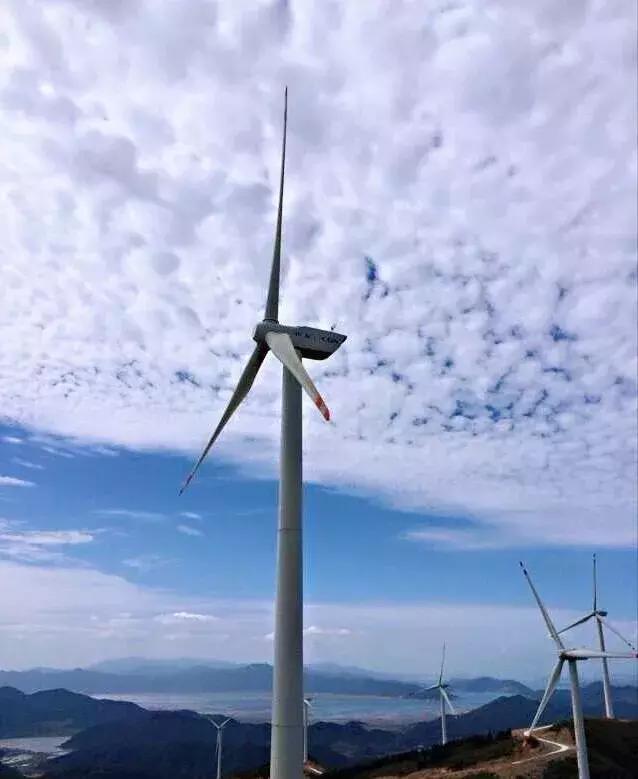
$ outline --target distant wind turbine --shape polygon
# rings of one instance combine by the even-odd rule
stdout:
[[[219,724],[212,718],[210,720],[217,730],[216,749],[217,766],[216,779],[221,779],[222,775],[222,760],[223,738],[223,729],[231,720],[231,718],[227,718],[226,720]]]
[[[429,691],[438,690],[440,703],[441,733],[441,742],[443,746],[447,743],[446,705],[446,703],[452,714],[456,715],[456,712],[447,693],[450,685],[443,681],[444,672],[445,652],[446,647],[444,642],[443,646],[441,666],[439,678],[437,683],[431,686],[422,688],[425,691]]]
[[[308,760],[308,735],[310,712],[312,708],[312,698],[308,697],[304,699],[304,738],[303,742],[304,750],[304,765]]]
[[[596,557],[594,553],[593,558],[593,607],[591,612],[559,631],[559,635],[579,625],[584,624],[591,619],[595,619],[597,630],[600,650],[603,654],[606,650],[603,626],[620,638],[627,646],[635,652],[637,648],[616,629],[605,620],[609,612],[598,608],[597,583],[597,562]],[[605,713],[606,718],[613,719],[614,715],[610,680],[608,666],[607,657],[602,656],[603,686]]]
[[[447,742],[446,709],[446,703],[453,715],[457,714],[447,693],[447,689],[449,689],[449,685],[443,681],[445,656],[445,642],[443,645],[441,667],[438,683],[426,689],[439,691],[441,723],[441,742],[444,746]]]
[[[232,415],[247,395],[268,352],[272,352],[283,365],[279,507],[275,612],[272,728],[270,778],[275,779],[300,779],[303,768],[303,723],[304,715],[303,692],[302,535],[302,421],[301,388],[307,393],[326,420],[330,419],[329,410],[304,367],[301,358],[322,360],[333,354],[347,338],[336,332],[301,326],[287,326],[279,323],[278,316],[287,113],[287,92],[286,88],[278,211],[271,271],[264,318],[256,327],[253,335],[256,345],[222,416],[218,425],[180,491],[184,491]]]
[[[634,658],[638,657],[636,653],[621,653],[601,651],[586,649],[567,649],[563,643],[522,561],[521,567],[530,587],[558,653],[558,661],[550,676],[544,693],[536,713],[526,735],[530,735],[544,711],[560,679],[563,666],[567,661],[570,676],[572,708],[578,767],[578,773],[579,779],[590,779],[584,723],[577,664],[578,662],[593,658]]]

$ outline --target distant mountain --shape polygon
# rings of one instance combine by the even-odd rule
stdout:
[[[24,671],[0,671],[0,685],[9,685],[28,693],[53,688],[65,688],[76,692],[105,695],[112,694],[220,692],[263,692],[272,690],[272,667],[267,664],[234,665],[230,663],[185,658],[173,660],[156,660],[134,657],[101,662],[87,669],[60,670],[50,669],[36,669]],[[429,698],[436,694],[425,693],[419,684],[387,677],[355,667],[326,663],[305,667],[305,685],[308,692],[365,695],[400,696],[415,695],[420,698]],[[451,683],[454,692],[491,692],[503,694],[533,695],[534,691],[519,682],[488,677],[474,679],[453,679]]]
[[[64,688],[77,692],[93,694],[160,693],[225,692],[263,692],[272,690],[272,667],[266,663],[224,668],[202,667],[189,667],[182,670],[139,673],[105,673],[97,670],[79,669],[64,671],[0,671],[0,685],[8,685],[28,693],[51,688]],[[395,696],[402,696],[415,692],[418,688],[416,684],[358,676],[328,674],[306,669],[304,682],[305,688],[309,693],[325,693]]]
[[[229,668],[238,667],[237,663],[225,661],[191,658],[155,659],[140,657],[128,657],[101,661],[90,666],[86,669],[106,673],[139,675],[169,673],[198,667],[203,668]],[[50,671],[52,669],[37,669]]]
[[[409,698],[410,697],[420,700],[439,700],[439,693],[438,689],[421,688],[417,692],[410,694]],[[448,696],[450,699],[454,699],[459,696],[454,695],[451,690],[448,691]]]
[[[517,681],[509,679],[502,679],[484,676],[486,677],[468,678],[454,678],[450,679],[449,683],[452,689],[458,692],[491,692],[505,694],[515,694],[527,696],[532,696],[535,694],[533,689]]]
[[[418,674],[410,674],[376,671],[355,666],[345,665],[329,662],[308,664],[305,668],[309,671],[317,672],[340,676],[356,676],[384,680],[399,681],[409,683],[417,683],[421,680]]]
[[[228,662],[193,658],[155,659],[140,657],[127,657],[97,663],[90,667],[67,670],[40,668],[23,671],[0,671],[0,685],[13,686],[25,692],[32,692],[53,688],[64,688],[78,692],[94,694],[223,692],[236,691],[257,692],[270,691],[272,686],[272,666],[261,663],[239,665]],[[305,667],[305,684],[310,692],[325,692],[349,694],[401,696],[414,694],[423,700],[437,695],[423,692],[423,685],[405,676],[399,678],[353,666],[343,666],[332,663],[319,663]],[[518,694],[532,696],[536,694],[531,688],[515,680],[487,677],[451,679],[450,683],[454,692],[491,692],[497,694]]]
[[[638,717],[638,687],[632,686],[612,686],[612,694],[615,717],[620,718],[633,718]],[[602,715],[604,711],[603,687],[602,682],[595,682],[581,686],[581,695],[585,712],[591,715]],[[567,707],[571,706],[571,692],[566,689],[559,689],[554,693],[553,700],[558,702],[560,706]],[[537,696],[540,697],[540,690]]]
[[[376,672],[368,670],[355,666],[346,666],[330,662],[309,664],[305,666],[308,671],[340,676],[353,676],[373,678],[391,679],[398,678],[390,674]]]
[[[57,689],[38,692],[28,695],[11,687],[1,687],[0,692],[0,738],[12,738],[71,734],[92,725],[98,725],[114,721],[133,721],[146,716],[146,711],[133,703],[97,700],[62,689]]]

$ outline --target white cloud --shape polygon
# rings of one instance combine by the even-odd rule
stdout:
[[[348,636],[352,634],[352,631],[346,628],[338,628],[322,627],[314,625],[311,625],[306,628],[305,627],[303,632],[305,636]]]
[[[333,412],[334,425],[324,426],[308,407],[306,476],[316,482],[365,492],[411,508],[473,516],[489,540],[496,534],[509,544],[632,546],[635,542],[636,386],[636,122],[635,15],[629,3],[434,2],[429,4],[304,4],[298,7],[231,4],[138,2],[132,7],[58,0],[36,10],[21,0],[4,1],[0,22],[13,44],[2,56],[3,183],[0,228],[7,251],[1,280],[12,292],[1,312],[0,406],[11,421],[88,443],[193,452],[204,443],[203,418],[213,427],[250,350],[252,328],[263,309],[272,240],[283,83],[290,85],[289,131],[282,320],[329,326],[334,323],[350,337],[334,359],[309,366]],[[277,457],[279,372],[269,359],[249,400],[220,440],[217,456],[272,475]]]
[[[60,547],[82,545],[92,542],[100,531],[70,530],[21,530],[22,523],[0,519],[0,558],[7,558],[34,563],[69,562]]]
[[[178,514],[182,517],[193,520],[200,520],[202,519],[202,515],[195,512],[185,511]]]
[[[0,561],[0,591],[22,593],[20,598],[0,598],[0,668],[14,668],[44,665],[83,666],[107,657],[142,655],[158,657],[202,656],[239,662],[271,661],[272,646],[263,640],[274,624],[271,602],[194,597],[132,584],[123,578],[84,567],[23,565],[13,561]],[[305,662],[326,661],[431,677],[439,664],[442,635],[447,638],[449,675],[486,673],[525,679],[545,674],[553,662],[553,650],[539,614],[530,599],[530,607],[507,607],[490,604],[401,603],[306,603],[304,619],[309,628],[305,638]],[[580,616],[577,612],[554,608],[550,594],[545,594],[552,616],[560,626]],[[591,645],[595,634],[587,629],[573,636],[575,646]],[[614,624],[635,641],[635,624],[619,621]],[[623,646],[610,634],[610,648]],[[613,667],[620,672],[627,665],[620,661]]]
[[[109,517],[119,517],[129,519],[152,522],[158,522],[166,520],[166,515],[158,512],[153,512],[141,510],[117,509],[101,509],[96,511],[98,514]]]
[[[183,534],[195,537],[200,537],[204,535],[200,529],[188,525],[181,524],[177,525],[177,530]]]
[[[11,460],[16,464],[31,470],[44,470],[44,466],[40,464],[36,463],[16,457]]]
[[[143,554],[135,557],[122,560],[122,564],[134,569],[142,573],[148,572],[164,565],[168,562],[165,558],[159,555],[148,553],[150,554]]]
[[[16,477],[6,476],[0,475],[0,486],[34,487],[35,483],[30,481],[21,479]]]
[[[57,531],[25,531],[17,533],[8,533],[0,535],[0,539],[11,541],[20,541],[27,544],[40,546],[78,544],[90,543],[94,538],[93,534],[86,531],[72,530],[59,530]]]
[[[66,459],[73,459],[75,455],[72,452],[47,445],[42,445],[42,450],[52,455]]]
[[[183,622],[208,623],[213,623],[219,621],[217,617],[207,614],[201,614],[182,611],[169,614],[158,615],[155,620],[163,624],[170,625]]]
[[[0,439],[2,442],[16,445],[20,445],[24,442],[21,438],[14,436],[2,436]]]

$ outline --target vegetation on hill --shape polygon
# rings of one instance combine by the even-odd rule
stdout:
[[[62,689],[48,690],[27,695],[13,688],[3,687],[0,691],[0,738],[11,738],[71,734],[90,726],[116,721],[129,721],[146,717],[148,712],[136,705],[128,702],[98,700]]]
[[[587,719],[586,724],[586,733],[590,758],[590,774],[597,779],[635,779],[638,775],[638,720],[627,720]]]
[[[0,779],[24,779],[23,775],[14,769],[8,766],[2,764],[3,752],[2,748],[0,748]]]
[[[457,742],[450,742],[444,746],[435,745],[428,749],[420,749],[392,756],[386,756],[362,765],[354,766],[324,774],[331,779],[375,779],[379,777],[400,777],[434,767],[455,771],[471,767],[477,764],[511,755],[515,746],[509,730],[497,733],[471,737]]]

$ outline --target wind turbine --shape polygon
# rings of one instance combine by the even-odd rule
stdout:
[[[442,658],[439,680],[437,684],[426,689],[431,690],[439,690],[441,725],[441,742],[444,746],[447,742],[446,709],[446,703],[450,710],[455,716],[456,712],[446,691],[450,686],[443,682],[443,678],[445,655],[445,643],[443,643]]]
[[[597,629],[600,651],[604,653],[606,650],[603,626],[616,635],[635,652],[636,648],[622,634],[606,621],[608,612],[598,608],[597,585],[597,565],[596,556],[594,553],[593,558],[593,607],[591,612],[559,631],[559,635],[579,625],[586,623],[591,619],[595,619]],[[601,658],[603,674],[603,687],[605,710],[605,714],[606,718],[613,719],[614,715],[610,680],[608,666],[607,657],[603,656]]]
[[[304,747],[304,765],[308,760],[308,735],[309,723],[310,711],[312,707],[312,698],[308,697],[303,699],[304,707],[304,739],[303,743]]]
[[[447,693],[447,689],[449,689],[449,685],[443,682],[443,678],[445,655],[445,642],[443,645],[441,666],[439,678],[436,684],[426,688],[421,688],[425,691],[429,691],[438,690],[439,694],[441,723],[441,742],[444,746],[447,742],[446,709],[446,703],[453,715],[457,714]]]
[[[210,720],[217,730],[216,746],[217,768],[216,779],[221,779],[222,773],[222,758],[223,736],[223,728],[230,722],[231,718],[228,718],[219,725],[212,717]]]
[[[566,648],[557,631],[522,561],[521,567],[530,587],[558,653],[558,660],[550,676],[544,693],[530,727],[524,735],[529,736],[535,727],[546,707],[560,679],[563,666],[566,661],[569,669],[571,690],[572,708],[578,767],[578,773],[579,779],[590,779],[589,768],[577,663],[592,658],[633,658],[638,657],[636,653],[621,653],[584,649],[570,649]]]
[[[303,768],[303,673],[302,554],[302,421],[301,388],[307,393],[326,420],[330,419],[329,410],[304,367],[301,358],[321,360],[330,357],[342,344],[347,337],[338,333],[304,326],[287,326],[279,323],[278,316],[283,200],[287,115],[287,88],[285,95],[281,169],[277,219],[272,264],[264,318],[256,327],[253,335],[256,345],[222,416],[203,452],[181,488],[180,493],[186,488],[230,418],[247,395],[268,352],[272,352],[283,365],[279,503],[275,611],[273,689],[270,777],[274,779],[300,779]]]

